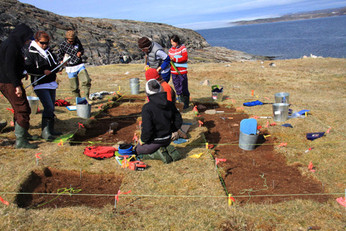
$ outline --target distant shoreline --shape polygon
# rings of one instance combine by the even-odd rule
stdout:
[[[296,21],[301,20],[312,19],[330,17],[341,16],[346,15],[346,7],[342,7],[344,8],[330,9],[322,10],[309,12],[305,12],[294,14],[284,15],[280,17],[270,18],[265,18],[253,20],[245,20],[232,22],[229,24],[234,25],[246,25],[255,24],[270,23],[277,22]]]

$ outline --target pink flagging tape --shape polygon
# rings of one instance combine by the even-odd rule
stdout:
[[[346,207],[346,198],[340,197],[335,200],[341,205],[345,207]]]
[[[36,159],[43,159],[39,156],[43,153],[36,153],[35,155]]]
[[[215,158],[215,165],[217,165],[221,162],[226,162],[226,159],[223,159]]]
[[[14,109],[9,108],[5,108],[9,111],[13,113],[11,114],[14,114]]]
[[[314,172],[316,171],[314,166],[313,165],[311,161],[310,162],[308,166],[309,171]]]
[[[286,147],[287,145],[287,143],[282,143],[277,147]]]
[[[80,129],[82,126],[84,129],[84,125],[82,123],[78,122],[78,128]]]

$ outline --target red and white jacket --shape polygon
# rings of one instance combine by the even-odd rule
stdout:
[[[185,45],[181,45],[179,46],[170,48],[168,54],[170,56],[171,60],[180,73],[181,74],[187,74],[187,68],[188,54]],[[179,74],[171,64],[171,73],[174,74],[178,75]]]

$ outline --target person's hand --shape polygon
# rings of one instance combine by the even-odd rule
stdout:
[[[15,89],[15,95],[16,93],[17,97],[21,97],[23,93],[22,90],[23,89],[19,86],[18,85]]]
[[[146,65],[144,68],[145,72],[146,71],[150,68],[149,65]]]
[[[81,52],[77,52],[76,56],[77,54],[77,58],[78,56],[80,58],[82,54]]]
[[[51,74],[51,71],[49,70],[44,70],[44,74],[47,76]]]
[[[162,68],[160,67],[158,67],[157,70],[158,74],[160,72]]]
[[[29,76],[26,72],[25,76],[25,80],[28,80]]]
[[[140,138],[139,140],[139,144],[142,145],[144,144],[142,140]]]
[[[176,140],[180,137],[179,136],[178,132],[173,132],[171,138],[172,140]]]

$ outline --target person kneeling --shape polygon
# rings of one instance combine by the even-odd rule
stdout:
[[[182,124],[182,119],[181,115],[173,103],[167,100],[167,93],[164,92],[159,82],[155,79],[151,79],[146,84],[146,91],[149,101],[149,102],[144,105],[142,109],[142,122],[141,137],[139,143],[135,149],[137,155],[142,159],[161,159],[164,163],[168,163],[179,158],[177,152],[174,147],[170,146],[172,133],[178,131]]]

